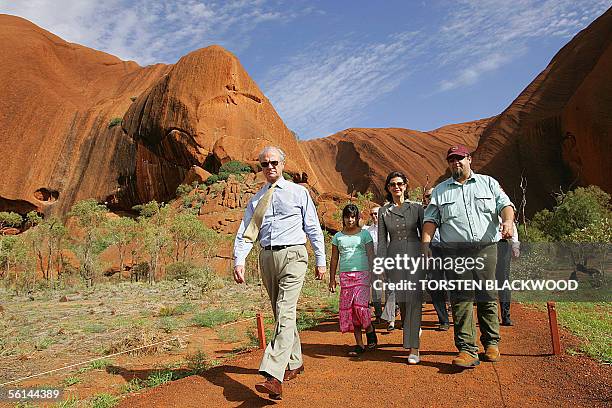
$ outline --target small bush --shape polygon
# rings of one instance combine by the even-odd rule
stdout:
[[[234,160],[224,164],[220,168],[219,173],[224,172],[231,174],[249,173],[252,171],[250,166],[242,162]]]
[[[124,393],[130,393],[138,391],[145,387],[145,385],[143,381],[136,377],[132,379],[121,387],[121,392]]]
[[[166,383],[172,381],[173,377],[173,373],[170,371],[157,371],[149,376],[146,381],[147,387],[155,387]]]
[[[65,387],[71,386],[82,382],[82,379],[78,377],[74,376],[73,376],[65,378],[62,382],[63,384]]]
[[[196,374],[200,373],[204,371],[210,367],[209,360],[208,356],[202,350],[198,350],[195,354],[188,355],[186,359],[187,364],[187,368],[191,371]]]
[[[112,363],[111,361],[105,359],[101,359],[99,360],[98,360],[91,362],[90,367],[93,369],[104,369]]]
[[[91,408],[110,408],[115,406],[119,403],[119,398],[106,393],[101,393],[93,396],[90,400],[90,404]]]
[[[113,127],[121,124],[122,120],[122,118],[118,117],[112,118],[108,125],[108,129],[114,128]]]
[[[236,319],[236,313],[223,309],[208,309],[203,312],[196,315],[193,319],[194,323],[200,326],[205,327],[211,328],[219,325],[233,321]]]

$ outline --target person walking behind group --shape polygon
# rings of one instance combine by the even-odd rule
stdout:
[[[244,283],[246,257],[258,239],[262,248],[259,258],[262,280],[270,299],[275,319],[275,328],[270,342],[265,350],[259,369],[266,380],[255,385],[256,390],[269,396],[274,399],[282,399],[282,382],[294,379],[298,374],[304,371],[300,341],[296,323],[296,307],[308,265],[308,257],[305,245],[307,236],[311,243],[316,257],[315,279],[322,279],[326,270],[324,240],[315,206],[307,189],[284,179],[282,175],[285,163],[285,153],[279,148],[270,146],[263,149],[259,156],[259,161],[267,182],[251,199],[248,203],[234,243],[234,278],[237,283]]]
[[[427,290],[430,294],[434,308],[438,318],[438,331],[448,331],[450,327],[448,310],[447,307],[447,290]],[[439,230],[436,230],[431,242],[430,249],[434,258],[442,257],[442,253],[440,247]],[[438,281],[442,281],[446,279],[445,276],[444,269],[440,268],[436,268],[427,271],[427,279]],[[433,188],[428,188],[423,195],[423,206],[425,210],[430,202]]]
[[[500,239],[497,245],[497,254],[496,277],[499,287],[501,287],[505,281],[510,280],[510,265],[512,257],[517,258],[520,256],[520,242],[518,236],[518,230],[515,224],[512,237],[509,239]],[[511,296],[511,290],[508,288],[498,291],[501,312],[501,326],[513,326],[513,322],[510,316]]]
[[[496,245],[500,230],[502,238],[509,238],[513,235],[514,206],[494,178],[472,172],[471,167],[472,160],[470,151],[463,145],[450,147],[447,153],[447,162],[452,176],[435,187],[432,193],[431,201],[425,211],[422,240],[422,252],[431,257],[430,244],[437,228],[440,232],[440,242],[443,255],[454,260],[454,269],[445,271],[447,279],[459,282],[479,281],[483,283],[483,290],[470,290],[464,286],[450,292],[454,323],[454,341],[459,352],[453,361],[454,365],[465,368],[471,368],[479,365],[478,350],[476,343],[476,327],[473,315],[473,305],[476,300],[478,321],[481,333],[480,339],[485,349],[483,360],[493,362],[501,360],[498,345],[500,340],[497,304],[497,291],[485,289],[484,281],[495,281],[497,251]],[[469,267],[466,262],[471,259]],[[499,217],[503,220],[500,226]]]
[[[378,243],[378,214],[380,207],[376,206],[370,209],[369,214],[371,221],[371,225],[364,226],[363,229],[369,232],[372,238],[373,246],[376,251]],[[376,290],[373,286],[371,289],[371,300],[375,315],[376,320],[376,324],[380,324],[382,320],[381,318],[383,310],[382,305],[382,297],[383,289]]]
[[[418,203],[407,201],[408,179],[402,172],[393,171],[386,177],[385,187],[387,203],[379,210],[377,258],[413,257],[420,257],[419,246],[423,216],[423,207]],[[398,283],[405,280],[412,282],[417,290],[396,290],[387,298],[383,318],[387,320],[392,324],[395,319],[395,301],[399,302],[403,331],[403,347],[409,350],[408,364],[418,364],[420,360],[419,352],[422,310],[422,294],[419,283],[423,278],[423,272],[421,268],[414,270],[400,269],[399,264],[396,268],[385,269],[385,278],[387,282]]]
[[[334,293],[337,285],[336,269],[338,269],[341,289],[339,307],[339,317],[340,329],[342,333],[353,331],[356,343],[356,347],[347,354],[351,356],[356,356],[365,352],[362,334],[362,327],[366,332],[368,349],[374,349],[378,343],[374,327],[371,323],[369,304],[370,296],[370,286],[374,254],[374,250],[372,238],[368,231],[359,228],[359,211],[357,206],[349,203],[343,210],[342,215],[343,229],[332,237],[332,251],[330,265],[330,275],[329,290]]]

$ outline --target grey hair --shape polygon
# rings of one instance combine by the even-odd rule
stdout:
[[[281,162],[285,162],[286,155],[285,154],[283,150],[278,147],[274,146],[265,146],[258,156],[259,161],[261,162],[264,155],[268,152],[272,151],[276,151],[278,154]]]

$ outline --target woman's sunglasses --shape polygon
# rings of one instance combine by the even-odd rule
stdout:
[[[271,165],[275,167],[277,167],[279,163],[279,161],[275,160],[274,161],[262,162],[260,162],[260,164],[262,168],[266,168],[270,166]]]
[[[406,184],[403,182],[392,182],[387,185],[390,187],[402,187]]]

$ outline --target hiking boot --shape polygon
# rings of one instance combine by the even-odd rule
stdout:
[[[489,345],[491,346],[487,346],[485,352],[483,356],[483,360],[489,362],[496,362],[500,360],[500,354],[499,349],[497,345]]]
[[[462,351],[453,359],[452,364],[459,367],[466,368],[473,368],[479,365],[481,363],[477,357],[474,357],[467,353]]]
[[[507,317],[502,319],[501,326],[512,326],[514,325],[512,319],[511,321],[510,317]]]
[[[440,331],[447,331],[451,328],[450,327],[449,323],[440,323],[437,330]]]

